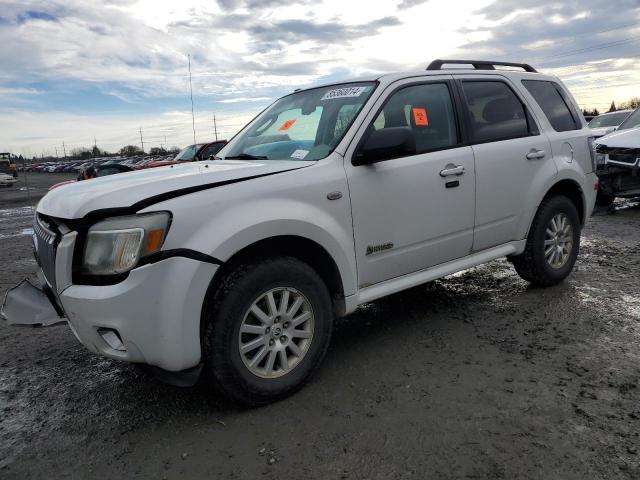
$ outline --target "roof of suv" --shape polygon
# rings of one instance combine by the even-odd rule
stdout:
[[[328,82],[308,88],[317,88],[347,83],[362,82],[370,82],[377,81],[383,84],[387,85],[399,80],[414,77],[419,77],[435,75],[451,75],[470,74],[493,75],[505,76],[530,79],[534,78],[541,79],[549,79],[554,77],[540,73],[527,64],[518,64],[507,62],[480,61],[466,60],[435,60],[426,70],[412,71],[363,76],[344,80],[336,82]],[[450,64],[468,65],[468,67],[461,67],[445,68],[441,65],[447,65]],[[493,66],[504,66],[509,68],[497,69]]]

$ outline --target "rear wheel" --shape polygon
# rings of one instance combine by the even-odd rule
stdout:
[[[218,390],[234,401],[249,406],[259,406],[282,398],[299,389],[320,364],[329,343],[332,327],[332,312],[329,292],[318,274],[309,265],[289,257],[277,257],[252,264],[242,265],[226,276],[206,308],[206,323],[203,335],[203,349],[209,377]]]
[[[581,226],[576,207],[569,198],[562,196],[554,196],[544,200],[540,206],[532,224],[524,252],[520,255],[511,258],[517,272],[523,279],[540,286],[549,286],[559,283],[569,275],[573,268],[579,251]]]

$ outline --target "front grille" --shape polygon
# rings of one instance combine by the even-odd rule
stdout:
[[[632,165],[635,165],[640,157],[640,148],[624,148],[608,147],[604,145],[599,145],[597,149],[597,153],[603,154],[607,154],[611,161],[619,162]]]
[[[34,220],[34,246],[36,259],[41,268],[46,279],[56,292],[55,265],[56,251],[59,240],[59,236],[55,230],[55,226],[49,223],[37,213]]]

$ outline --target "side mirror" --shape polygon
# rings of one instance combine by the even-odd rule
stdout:
[[[367,165],[386,160],[412,155],[416,153],[416,140],[415,135],[409,127],[390,127],[372,131],[361,144],[356,153],[352,161],[353,166]]]

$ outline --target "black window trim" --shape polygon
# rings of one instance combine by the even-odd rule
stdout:
[[[552,128],[555,132],[562,133],[566,131],[573,131],[580,130],[584,127],[578,116],[578,115],[573,106],[573,102],[571,102],[566,91],[555,81],[546,79],[536,79],[524,78],[520,81],[524,87],[538,105]],[[574,129],[570,130],[556,130],[543,108],[530,90],[526,86],[525,82],[543,82],[550,83],[557,92],[567,108],[574,123]]]
[[[528,106],[523,99],[513,87],[505,79],[493,75],[482,78],[456,78],[455,81],[460,97],[460,106],[466,129],[469,145],[477,145],[502,141],[533,137],[542,135],[540,130]],[[468,102],[463,87],[463,82],[469,83],[478,82],[498,82],[503,84],[511,91],[522,106],[525,113],[528,135],[520,135],[481,141],[476,141],[474,137],[474,131],[471,113],[468,107]]]
[[[405,158],[409,158],[424,154],[464,147],[469,145],[466,136],[467,131],[460,114],[461,112],[460,107],[461,101],[454,80],[449,77],[445,78],[440,77],[429,80],[421,80],[402,84],[395,87],[389,92],[381,105],[375,112],[372,118],[358,142],[353,152],[351,160],[352,164],[360,149],[370,134],[375,121],[389,101],[397,92],[406,88],[423,85],[438,84],[445,84],[449,91],[454,117],[454,123],[456,130],[456,144],[445,147],[440,147],[427,150],[403,157],[394,158],[388,160],[396,160]]]

